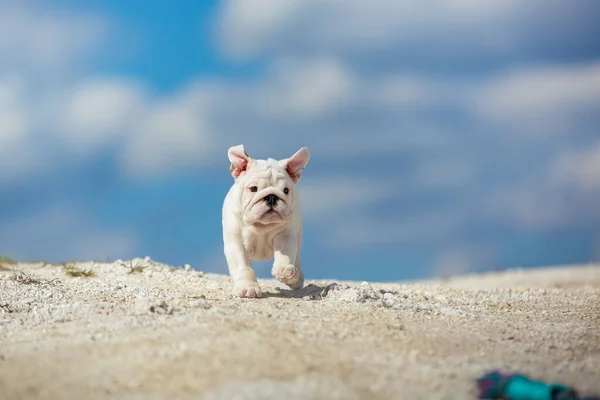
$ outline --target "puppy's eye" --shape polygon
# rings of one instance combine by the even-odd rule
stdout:
[[[257,192],[258,189],[257,186],[254,186],[250,187],[251,192]]]
[[[284,188],[283,192],[287,195],[289,193],[289,189],[288,188]]]

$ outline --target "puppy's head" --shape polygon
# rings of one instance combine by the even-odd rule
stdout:
[[[240,189],[240,204],[244,219],[246,223],[263,225],[286,222],[291,219],[294,202],[296,197],[295,184],[300,180],[302,172],[309,160],[310,154],[308,148],[303,147],[289,158],[279,160],[271,159],[263,160],[250,158],[245,151],[243,145],[232,146],[228,151],[228,157],[231,163],[230,171]]]

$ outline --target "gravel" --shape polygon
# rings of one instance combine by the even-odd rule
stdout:
[[[522,372],[539,379],[573,385],[583,394],[600,393],[600,268],[596,265],[508,271],[418,282],[387,283],[334,281],[309,281],[302,291],[288,291],[275,280],[259,280],[266,297],[259,299],[241,299],[230,296],[230,284],[226,275],[205,274],[186,265],[177,268],[145,258],[108,263],[92,262],[74,263],[69,265],[21,264],[0,266],[0,400],[9,399],[317,399],[460,399],[475,398],[474,379],[491,368]]]

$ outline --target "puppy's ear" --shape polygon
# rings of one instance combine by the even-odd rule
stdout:
[[[241,144],[239,145],[230,147],[228,150],[228,158],[231,163],[230,168],[230,172],[235,180],[237,179],[242,172],[246,171],[250,158],[243,148],[245,147]]]
[[[295,184],[300,180],[302,172],[306,166],[310,158],[310,153],[308,147],[303,147],[299,150],[291,157],[280,161],[281,165],[285,167],[287,172]]]

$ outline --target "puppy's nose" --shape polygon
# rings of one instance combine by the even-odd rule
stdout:
[[[276,205],[279,199],[276,195],[272,194],[271,194],[264,197],[264,201],[270,206],[272,207]]]

